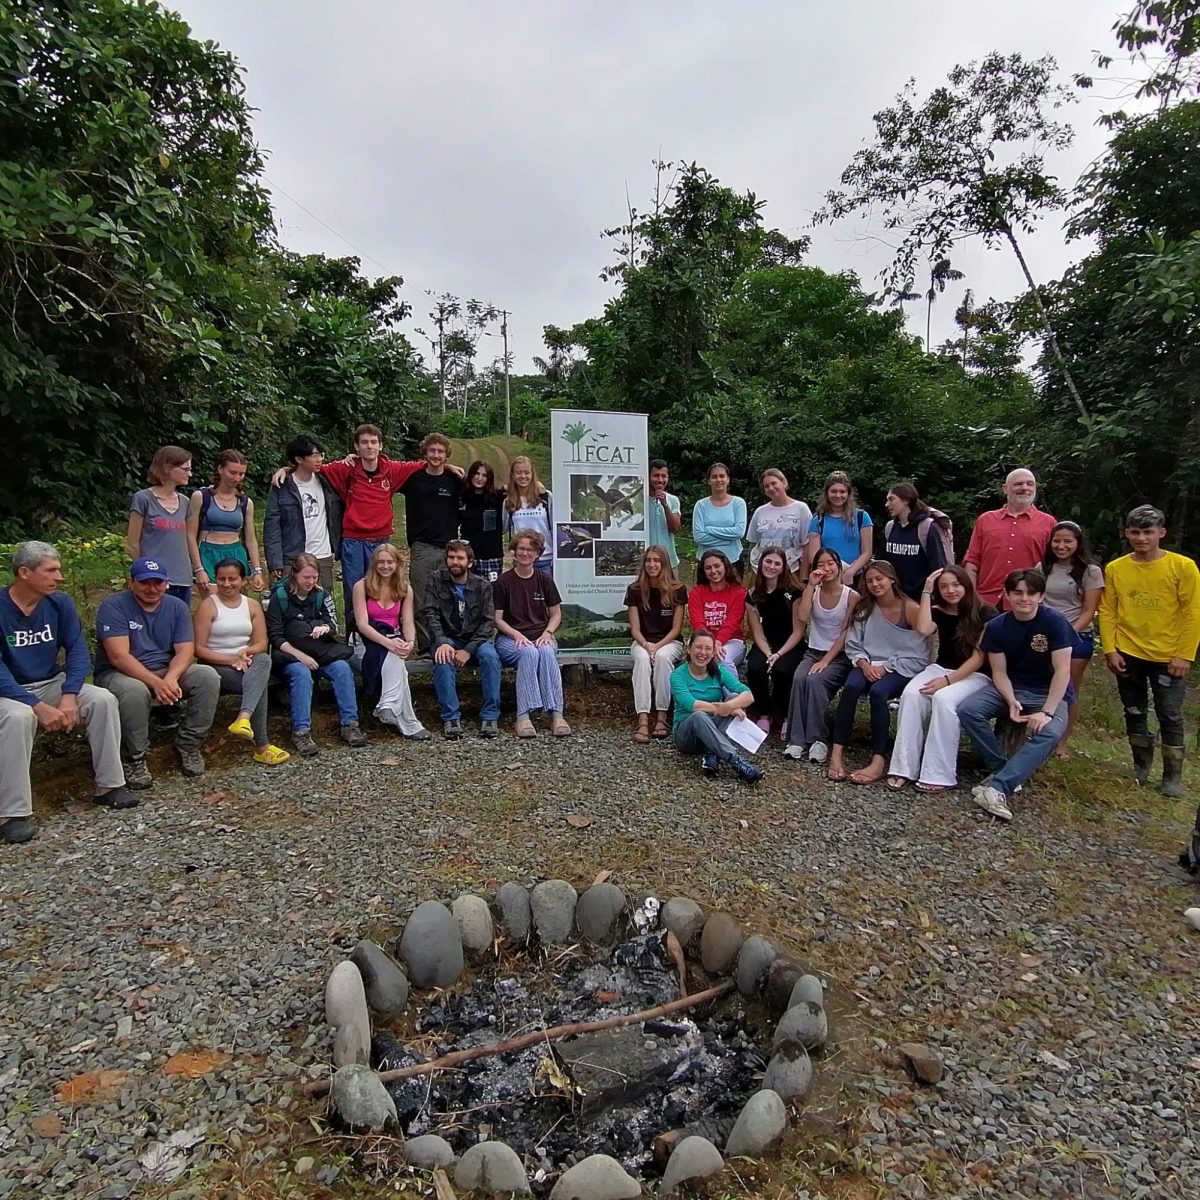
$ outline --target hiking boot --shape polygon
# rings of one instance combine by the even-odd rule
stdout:
[[[151,710],[151,723],[154,729],[160,732],[171,732],[177,729],[181,721],[181,715],[179,703],[169,705],[154,705]]]
[[[95,796],[92,800],[93,804],[118,810],[132,808],[138,806],[140,802],[138,798],[130,793],[126,787],[117,787]]]
[[[444,721],[443,728],[444,737],[448,740],[457,740],[461,738],[463,733],[462,725],[460,720]]]
[[[11,818],[0,824],[0,842],[11,844],[23,844],[32,840],[35,835],[35,826],[32,817],[22,817]]]
[[[1005,794],[990,785],[979,785],[972,789],[972,798],[974,803],[984,811],[1001,820],[1011,821],[1013,817],[1012,810],[1007,806]]]
[[[206,770],[205,760],[198,748],[185,748],[176,746],[176,750],[180,761],[181,771],[185,777],[198,777],[203,775]]]
[[[125,788],[136,791],[149,789],[153,784],[153,778],[147,766],[145,757],[136,759],[124,760],[122,764],[125,776]]]
[[[479,736],[482,739],[493,739],[499,736],[500,731],[496,720],[483,720],[480,725]]]
[[[1181,798],[1183,794],[1182,776],[1185,754],[1185,748],[1181,746],[1171,746],[1163,744],[1161,748],[1163,763],[1163,770],[1161,786],[1161,793],[1165,796],[1172,798]]]
[[[292,732],[292,740],[294,748],[301,757],[309,758],[317,756],[320,752],[319,748],[312,737],[310,730]]]
[[[415,732],[401,735],[408,740],[421,742],[430,740],[431,735],[427,729],[420,727]]]
[[[357,721],[340,726],[339,739],[349,746],[355,748],[361,748],[369,744]]]
[[[712,778],[716,778],[718,774],[720,765],[720,761],[716,754],[706,753],[701,756],[701,769],[703,774],[707,777]]]
[[[829,748],[826,742],[820,741],[816,741],[809,747],[808,758],[811,763],[822,764],[827,761],[829,754]]]
[[[764,776],[764,771],[756,766],[744,757],[740,755],[735,755],[730,758],[730,764],[739,780],[744,783],[752,786],[758,783]]]
[[[1137,784],[1142,785],[1148,782],[1154,759],[1155,737],[1149,734],[1141,735],[1130,734],[1128,738],[1132,754],[1134,766],[1133,778]]]

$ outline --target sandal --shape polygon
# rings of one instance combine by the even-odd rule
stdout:
[[[865,771],[860,770],[853,773],[849,777],[851,782],[859,786],[870,786],[881,782],[886,777],[882,774],[872,777],[866,777]]]
[[[936,793],[954,790],[955,785],[943,785],[931,784],[918,781],[915,785],[918,790],[924,793]]]
[[[638,721],[634,737],[635,742],[641,744],[647,744],[650,740],[649,724],[648,717],[644,714],[638,716]]]
[[[887,779],[887,787],[894,791],[899,791],[904,789],[911,782],[908,778],[899,776],[889,776]]]
[[[560,717],[552,722],[552,734],[556,737],[561,737],[570,736],[573,731],[569,723],[564,719]]]
[[[516,737],[524,739],[536,738],[537,732],[533,724],[527,717],[514,722],[514,733]]]
[[[669,726],[665,717],[659,717],[656,721],[651,734],[652,738],[661,739],[669,737]]]
[[[269,766],[276,766],[289,761],[291,757],[290,753],[272,744],[268,745],[256,751],[253,757],[256,762]]]
[[[255,735],[248,718],[240,716],[232,723],[228,727],[228,732],[239,738],[247,740],[253,741]]]
[[[847,776],[846,771],[842,768],[828,768],[826,775],[827,780],[833,782],[842,782],[846,780]]]

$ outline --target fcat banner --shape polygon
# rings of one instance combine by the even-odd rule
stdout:
[[[629,647],[628,619],[623,601],[627,587],[637,577],[647,535],[648,432],[647,415],[604,411],[550,410],[554,532],[554,577],[563,600],[563,621],[557,636],[561,651],[580,651],[589,656],[626,655]]]

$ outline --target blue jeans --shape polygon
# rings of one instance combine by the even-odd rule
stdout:
[[[294,661],[283,666],[282,673],[289,686],[291,723],[293,732],[308,731],[311,727],[311,712],[314,675],[323,677],[331,682],[339,712],[339,720],[342,725],[356,724],[359,719],[354,679],[349,663],[343,659],[312,671],[302,663]]]
[[[864,694],[868,697],[870,713],[870,737],[873,756],[883,756],[887,754],[890,725],[890,713],[889,702],[900,695],[910,681],[910,677],[889,671],[876,681],[869,681],[858,667],[854,667],[846,678],[836,712],[833,733],[833,744],[844,746],[848,744],[853,728],[858,703]]]
[[[1064,735],[1068,719],[1068,706],[1065,700],[1060,702],[1050,723],[1038,733],[1030,735],[1011,757],[1007,759],[995,734],[994,723],[997,718],[1008,713],[1008,705],[994,685],[990,684],[966,701],[958,710],[960,723],[991,773],[990,785],[1011,798],[1017,787],[1027,781],[1053,752]],[[1042,709],[1049,689],[1014,687],[1015,697],[1021,705],[1034,710]]]
[[[355,629],[353,610],[353,590],[354,584],[365,577],[373,552],[385,541],[368,541],[350,538],[343,538],[341,549],[342,576],[345,611],[344,622],[348,633]]]
[[[482,700],[480,719],[484,721],[494,721],[498,719],[501,675],[500,661],[494,644],[489,641],[483,643],[471,657],[466,665],[475,664],[480,672]],[[440,716],[443,722],[458,721],[461,717],[456,685],[457,666],[453,663],[435,663],[433,667],[433,684],[440,708]],[[454,650],[461,650],[466,648],[462,642],[454,639],[446,639]]]
[[[724,763],[740,752],[740,748],[727,737],[725,731],[735,717],[716,718],[705,712],[692,712],[675,724],[672,737],[675,747],[680,753],[691,755],[711,753]]]

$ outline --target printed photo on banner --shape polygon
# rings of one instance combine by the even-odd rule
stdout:
[[[571,474],[570,479],[570,516],[573,521],[598,522],[604,532],[642,532],[645,528],[644,494],[646,484],[641,476],[626,475]]]
[[[594,555],[594,545],[601,537],[601,527],[599,523],[561,523],[556,526],[556,551],[558,559],[592,559]]]
[[[624,577],[637,575],[641,558],[645,548],[644,540],[606,540],[596,544],[595,553],[595,572],[597,576],[619,576]]]

